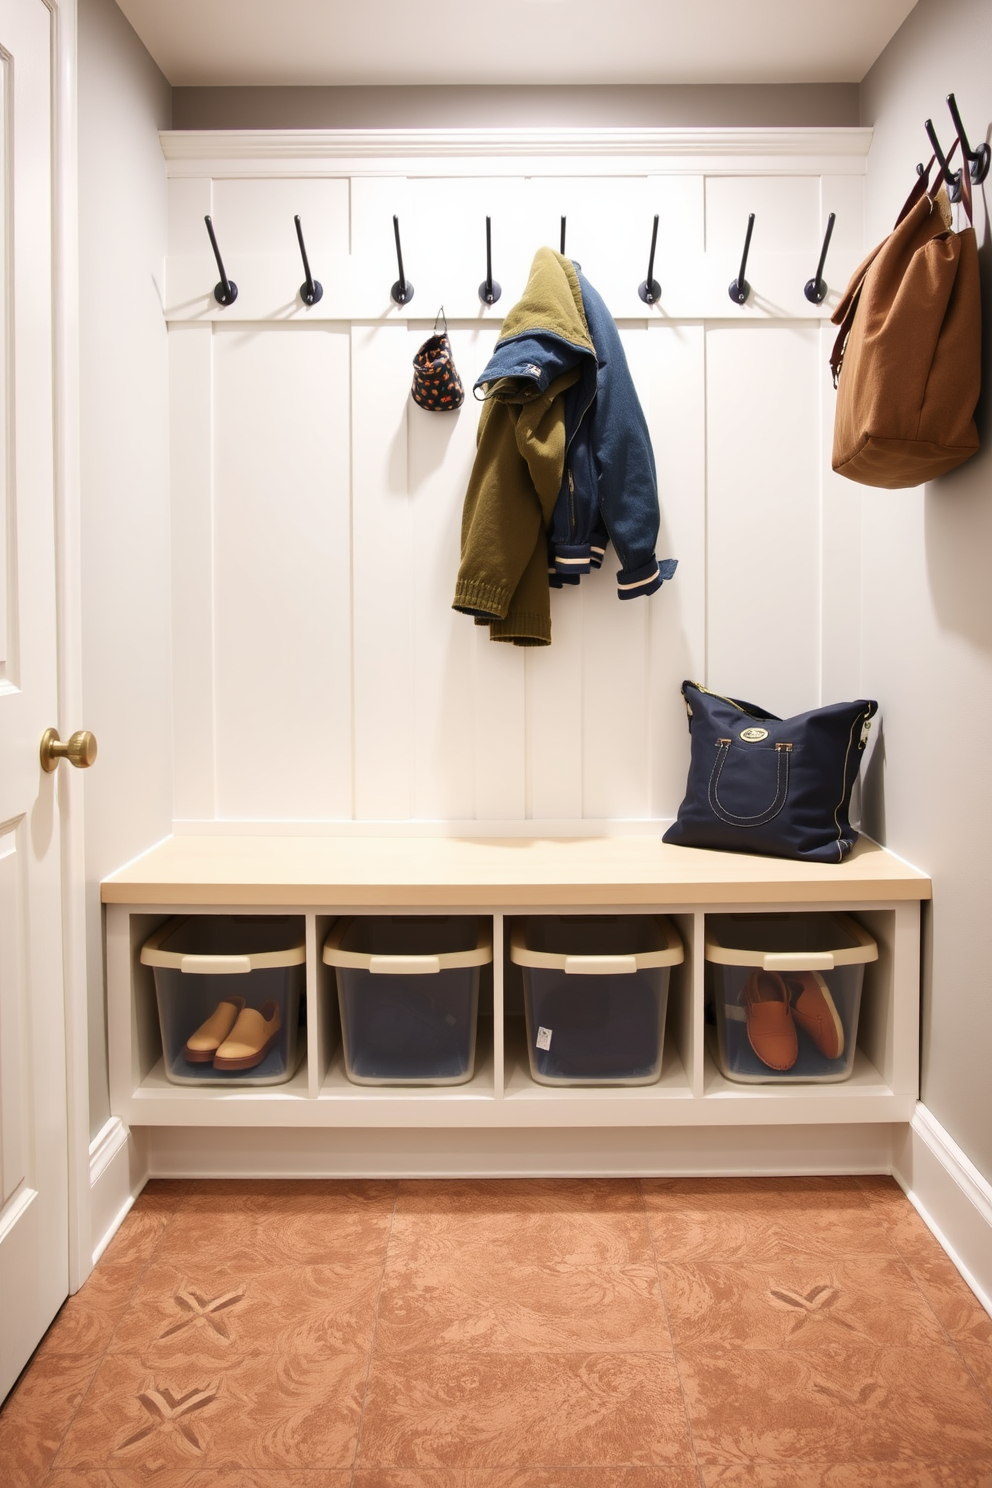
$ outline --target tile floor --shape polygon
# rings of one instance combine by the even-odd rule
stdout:
[[[150,1182],[85,1287],[66,1303],[0,1416],[0,1482],[7,1488],[695,1488],[992,1488],[992,1324],[891,1179],[853,1179],[444,1182]]]

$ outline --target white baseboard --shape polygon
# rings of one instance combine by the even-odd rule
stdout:
[[[891,1172],[895,1128],[887,1124],[786,1127],[690,1128],[562,1128],[531,1130],[417,1130],[278,1128],[144,1128],[149,1174],[154,1177],[241,1178],[342,1177],[391,1178],[609,1176],[757,1176]]]
[[[908,1128],[898,1129],[892,1172],[986,1311],[992,1312],[992,1187],[927,1108],[920,1102]]]
[[[127,1214],[147,1180],[148,1174],[143,1139],[129,1130],[119,1117],[111,1117],[90,1144],[90,1196],[92,1263],[96,1264]]]

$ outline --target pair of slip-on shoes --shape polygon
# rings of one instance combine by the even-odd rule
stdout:
[[[281,1028],[281,1018],[278,1003],[273,1000],[266,1002],[261,1009],[246,1007],[244,998],[233,996],[221,1001],[208,1019],[190,1036],[183,1050],[185,1059],[192,1063],[212,1063],[216,1069],[236,1071],[253,1068],[262,1062],[272,1046]]]
[[[784,1072],[792,1068],[798,1056],[797,1026],[802,1028],[822,1055],[828,1059],[837,1059],[843,1054],[845,1043],[843,1024],[825,979],[816,971],[780,973],[758,969],[751,974],[743,990],[742,998],[746,1011],[748,1039],[757,1057],[771,1069]]]

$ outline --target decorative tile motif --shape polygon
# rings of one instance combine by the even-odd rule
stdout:
[[[864,1343],[904,1347],[945,1344],[947,1338],[903,1261],[885,1259],[823,1260],[816,1257],[794,1257],[778,1261],[729,1264],[712,1262],[661,1266],[661,1276],[668,1314],[677,1344],[733,1344],[742,1348],[807,1348]]]
[[[195,1389],[178,1396],[168,1388],[151,1387],[138,1393],[137,1398],[151,1420],[147,1424],[121,1442],[115,1451],[122,1452],[160,1430],[177,1431],[192,1448],[198,1452],[203,1450],[203,1443],[195,1430],[195,1423],[190,1418],[216,1400],[219,1392],[217,1384],[200,1389]]]
[[[223,1313],[243,1300],[245,1291],[228,1292],[210,1300],[193,1289],[176,1292],[174,1300],[177,1307],[185,1316],[159,1334],[159,1339],[169,1338],[200,1322],[204,1324],[225,1341],[230,1341],[230,1334]]]

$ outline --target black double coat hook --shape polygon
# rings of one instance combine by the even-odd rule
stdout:
[[[975,150],[971,148],[954,94],[949,93],[946,100],[956,133],[956,137],[946,157],[940,146],[932,120],[926,119],[924,126],[943,181],[947,185],[949,199],[953,202],[960,201],[962,171],[967,168],[972,181],[979,185],[988,176],[992,154],[988,143],[980,143]],[[962,167],[952,172],[949,163],[959,143],[962,151]],[[921,164],[917,168],[919,174],[923,175],[927,169]]]

